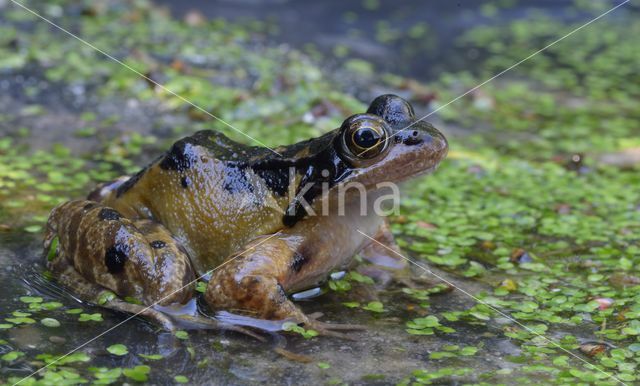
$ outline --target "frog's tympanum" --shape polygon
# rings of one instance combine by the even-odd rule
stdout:
[[[56,207],[49,216],[44,245],[48,255],[48,267],[62,284],[74,290],[82,299],[95,302],[112,293],[117,296],[103,305],[118,310],[141,314],[170,327],[167,316],[147,306],[185,303],[195,296],[194,279],[213,270],[204,295],[205,303],[213,309],[245,314],[260,319],[295,321],[315,328],[330,326],[307,317],[286,295],[318,285],[331,272],[345,267],[355,254],[400,259],[363,235],[369,235],[390,248],[397,249],[385,220],[373,207],[382,182],[397,182],[433,170],[446,155],[448,147],[445,137],[429,123],[417,121],[410,103],[392,94],[375,98],[366,114],[356,114],[345,120],[341,127],[316,138],[273,150],[239,144],[214,131],[202,131],[178,141],[164,154],[138,173],[101,186],[86,199],[67,202]],[[361,188],[344,191],[343,186],[357,183]]]

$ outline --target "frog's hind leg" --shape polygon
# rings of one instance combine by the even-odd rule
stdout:
[[[58,282],[62,284],[68,289],[72,291],[72,295],[82,301],[99,304],[103,307],[122,312],[134,314],[145,318],[160,326],[164,329],[170,331],[174,330],[175,326],[173,320],[168,316],[154,309],[141,305],[126,302],[117,297],[113,297],[113,292],[97,284],[92,283],[88,281],[83,277],[63,258],[58,258],[55,263],[49,264],[50,268],[55,270]]]
[[[429,288],[438,283],[433,278],[422,276],[415,276],[412,272],[409,261],[402,253],[391,231],[389,223],[386,219],[381,225],[374,236],[372,241],[367,244],[360,252],[361,256],[373,265],[367,266],[362,266],[358,268],[360,272],[377,279],[384,287],[393,282],[409,288]]]
[[[71,264],[62,256],[58,256],[55,260],[49,263],[49,268],[56,272],[57,280],[72,292],[73,297],[85,302],[93,303],[117,311],[142,317],[146,319],[168,331],[175,331],[178,327],[182,328],[186,325],[192,328],[234,331],[263,342],[266,341],[264,337],[243,327],[219,322],[216,320],[201,316],[183,315],[170,316],[149,306],[126,302],[113,294],[113,292],[97,284],[91,283],[79,274]]]
[[[370,242],[360,251],[360,255],[370,262],[376,265],[392,269],[401,270],[407,268],[407,261],[402,257],[400,249],[396,242],[394,237],[391,231],[389,223],[385,220],[380,226],[373,238],[375,241]]]
[[[150,220],[130,220],[121,216],[117,211],[93,201],[81,200],[65,203],[55,208],[49,218],[45,240],[45,254],[49,249],[53,239],[58,238],[57,253],[48,263],[49,268],[61,279],[62,283],[83,294],[84,300],[96,302],[104,291],[111,291],[120,297],[109,302],[108,307],[122,311],[138,313],[156,320],[165,327],[170,327],[167,317],[153,309],[146,309],[146,305],[184,303],[193,297],[194,274],[186,253],[163,226]],[[127,297],[135,299],[144,305],[133,304],[120,300]]]

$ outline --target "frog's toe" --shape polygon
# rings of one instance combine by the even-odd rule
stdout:
[[[328,323],[317,321],[313,321],[305,324],[305,328],[316,331],[319,335],[324,336],[336,337],[337,338],[349,340],[357,340],[348,333],[345,333],[345,331],[349,331],[364,330],[364,326],[347,324],[336,324]]]
[[[319,333],[319,335],[335,337],[350,340],[356,340],[348,334],[344,333],[344,331],[361,331],[366,329],[367,326],[356,324],[329,323],[318,320],[323,314],[321,313],[315,313],[307,316],[307,320],[304,324],[305,328],[314,330]]]
[[[433,279],[433,278],[422,276],[417,276],[409,274],[399,274],[393,276],[393,281],[402,286],[411,289],[422,289],[422,290],[435,288],[441,286],[445,287],[439,292],[449,292],[454,289],[451,285],[445,282]]]
[[[184,314],[174,316],[180,324],[185,326],[180,326],[186,329],[205,329],[237,332],[237,333],[248,336],[262,342],[267,341],[264,337],[253,331],[240,325],[236,325],[219,321],[218,320],[203,316],[197,316]]]
[[[107,302],[103,306],[110,309],[126,313],[132,314],[126,321],[134,317],[141,317],[153,324],[159,326],[164,330],[173,332],[173,331],[177,330],[177,326],[171,317],[159,311],[147,306],[130,303],[117,298]]]

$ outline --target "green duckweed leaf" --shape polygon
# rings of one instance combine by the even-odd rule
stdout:
[[[118,356],[123,356],[128,354],[129,352],[126,346],[122,344],[115,344],[108,347],[107,346],[107,351],[112,354]]]

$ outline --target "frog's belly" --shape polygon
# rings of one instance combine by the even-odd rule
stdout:
[[[370,212],[366,215],[320,216],[307,218],[291,229],[286,232],[296,239],[293,247],[298,254],[304,257],[307,262],[300,271],[288,277],[283,285],[287,292],[294,292],[312,287],[325,280],[328,274],[334,271],[343,269],[350,264],[353,258],[369,241],[364,234],[373,236],[384,222],[383,218],[376,214]]]

